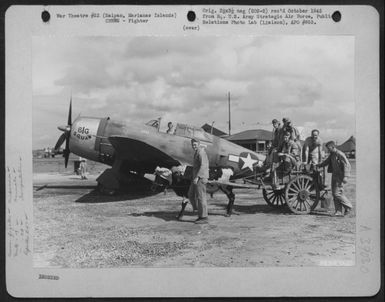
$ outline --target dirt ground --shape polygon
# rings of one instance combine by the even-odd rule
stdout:
[[[181,199],[173,192],[153,194],[146,183],[131,190],[133,191],[117,196],[101,196],[95,189],[97,176],[100,171],[94,169],[87,180],[81,180],[76,174],[35,169],[34,182],[34,267],[88,268],[135,267],[241,267],[286,266],[355,265],[355,211],[343,218],[332,217],[324,214],[314,215],[295,215],[285,209],[281,210],[274,209],[267,205],[260,191],[245,189],[235,191],[236,197],[233,217],[225,217],[227,198],[223,193],[216,193],[212,199],[208,195],[209,210],[209,225],[197,225],[192,222],[197,218],[192,213],[192,207],[188,205],[182,222],[175,219],[180,209]],[[355,207],[355,166],[353,162],[353,172],[346,189],[346,193]]]

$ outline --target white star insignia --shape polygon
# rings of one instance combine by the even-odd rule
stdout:
[[[253,170],[253,164],[259,161],[257,160],[252,159],[249,153],[248,154],[246,158],[242,157],[239,158],[244,162],[242,169],[249,168],[252,172]]]

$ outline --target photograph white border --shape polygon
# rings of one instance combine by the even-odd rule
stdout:
[[[379,14],[372,6],[321,6],[328,12],[340,11],[343,17],[339,23],[331,21],[313,26],[262,27],[232,26],[200,26],[199,31],[185,31],[184,26],[189,25],[186,16],[189,10],[197,11],[197,17],[204,6],[119,6],[112,7],[104,6],[13,6],[6,11],[5,26],[6,69],[6,153],[6,250],[11,239],[8,231],[13,226],[7,223],[10,217],[28,217],[29,231],[28,252],[11,258],[6,251],[6,282],[8,294],[16,297],[221,297],[344,296],[370,296],[376,294],[380,287],[380,125],[379,99]],[[225,30],[226,34],[271,35],[353,35],[355,39],[355,95],[357,152],[356,265],[351,267],[303,267],[289,268],[275,267],[253,268],[130,268],[108,269],[49,269],[33,268],[32,251],[33,226],[32,157],[32,101],[31,42],[33,36],[60,36],[77,35],[82,36],[119,35],[146,36],[159,35],[223,35]],[[160,18],[152,20],[149,25],[137,24],[129,27],[120,25],[81,19],[57,20],[56,14],[102,12],[111,11],[176,12],[176,18],[164,20]],[[51,15],[51,20],[46,23],[41,21],[42,10],[47,10]],[[40,275],[56,276],[58,279],[40,279]],[[302,6],[279,6],[297,8]]]

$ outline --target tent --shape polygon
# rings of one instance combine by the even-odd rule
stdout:
[[[349,157],[355,157],[356,145],[356,141],[354,136],[351,136],[349,139],[342,144],[337,146],[337,150],[338,149],[343,152]]]
[[[349,139],[342,144],[337,146],[337,150],[338,149],[343,152],[351,152],[356,150],[356,141],[354,136],[351,136]]]

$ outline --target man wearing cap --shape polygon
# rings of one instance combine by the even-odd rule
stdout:
[[[278,160],[276,157],[277,149],[279,146],[282,134],[282,129],[278,120],[273,118],[272,122],[273,128],[272,135],[272,139],[271,143],[266,146],[267,148],[267,155],[265,160],[265,164],[269,167],[272,163],[274,165],[275,163],[274,161],[275,157],[277,162]]]
[[[300,152],[299,155],[299,160],[302,161],[302,147],[300,141],[300,134],[297,128],[294,126],[289,118],[285,118],[284,117],[283,122],[284,120],[283,133],[288,132],[290,133],[290,140],[294,142],[298,147]]]
[[[328,166],[327,172],[332,174],[331,187],[332,185],[332,193],[336,210],[335,215],[337,217],[342,217],[350,212],[352,208],[352,204],[344,194],[343,186],[347,183],[347,179],[350,173],[350,164],[344,153],[337,149],[334,141],[330,141],[325,144],[330,154],[326,160],[319,164],[317,164],[317,167],[321,167]],[[345,211],[343,215],[342,211],[343,207]]]
[[[298,129],[295,129],[297,128],[293,126],[291,120],[288,118],[283,118],[283,120],[282,120],[284,124],[283,127],[283,132],[289,132],[290,134],[290,139],[294,141],[299,141],[300,139],[300,137]]]
[[[192,139],[191,141],[192,149],[194,150],[192,182],[190,186],[188,194],[189,198],[193,205],[194,210],[197,206],[198,214],[198,219],[194,222],[197,224],[204,224],[208,223],[207,197],[206,196],[206,185],[208,180],[209,174],[209,163],[207,155],[204,149],[200,147],[200,141],[197,139]]]
[[[279,145],[281,130],[280,132],[281,128],[279,121],[277,119],[273,119],[272,122],[273,127],[272,144],[272,148],[277,148]]]
[[[297,164],[300,159],[300,151],[299,147],[297,143],[291,139],[291,133],[287,131],[286,131],[283,136],[283,142],[278,151],[278,155],[281,159],[282,157],[282,162],[281,169],[284,174],[289,173],[293,167]]]
[[[278,189],[277,169],[280,172],[281,176],[286,175],[292,170],[294,166],[296,166],[300,159],[300,149],[297,143],[290,138],[291,134],[287,131],[283,133],[283,140],[274,156],[270,174],[271,176],[272,187],[275,189]]]

